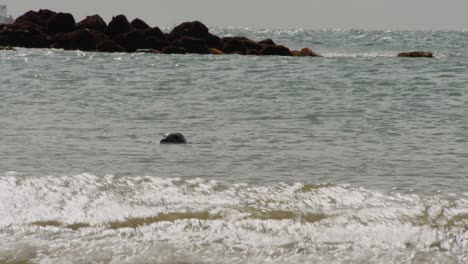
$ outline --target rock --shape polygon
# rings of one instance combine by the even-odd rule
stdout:
[[[308,57],[306,56],[313,57],[320,57],[322,56],[318,54],[311,50],[312,49],[306,48],[304,48],[299,51],[291,51],[292,55],[298,57]]]
[[[247,39],[246,39],[242,41],[242,42],[244,46],[247,50],[254,50],[261,51],[263,48],[263,46],[254,41]]]
[[[172,46],[169,46],[164,48],[160,51],[164,54],[187,54],[187,52],[184,48]]]
[[[114,38],[114,41],[121,46],[128,52],[134,52],[139,49],[153,49],[160,50],[166,47],[171,45],[165,38],[163,33],[161,32],[159,28],[150,29],[143,30],[133,30],[129,32],[120,35]]]
[[[15,20],[14,24],[18,25],[21,24],[30,24],[38,26],[42,29],[46,29],[48,20],[54,15],[57,13],[55,12],[50,10],[44,9],[42,9],[38,11],[29,11],[19,17]]]
[[[406,52],[400,53],[399,52],[398,57],[422,57],[431,58],[433,57],[433,53],[432,52],[418,51],[414,51],[412,52]]]
[[[106,35],[104,33],[87,29],[82,29],[73,32],[65,33],[60,33],[55,35],[55,42],[53,45],[54,48],[61,48],[67,50],[97,51],[108,52],[122,52],[125,50],[113,41]]]
[[[187,142],[184,136],[180,133],[168,133],[164,135],[160,142],[161,143],[166,143],[179,144],[183,144],[187,143]]]
[[[105,21],[103,20],[101,16],[97,15],[91,15],[93,16],[88,16],[83,20],[79,22],[76,26],[77,29],[87,29],[96,31],[101,32],[105,32],[107,25]]]
[[[277,45],[273,40],[269,39],[265,39],[260,41],[257,43],[263,46],[277,46]]]
[[[144,34],[145,38],[154,37],[160,39],[166,40],[166,38],[165,34],[161,31],[159,27],[155,27],[153,28],[149,28],[142,31]]]
[[[206,35],[201,38],[206,41],[206,45],[210,48],[214,48],[217,49],[222,50],[222,47],[221,38],[217,36],[210,33],[207,33]]]
[[[109,39],[97,43],[96,50],[100,52],[107,52],[111,53],[116,52],[125,52],[125,50],[120,46],[113,41]]]
[[[191,53],[202,54],[210,54],[209,48],[207,47],[206,42],[205,40],[198,38],[186,36],[184,36],[172,42],[173,46],[184,48],[187,52]]]
[[[131,23],[132,27],[135,29],[149,29],[151,28],[147,23],[142,20],[138,18],[135,18]]]
[[[52,43],[44,33],[38,28],[34,25],[27,25],[23,24],[20,29],[10,29],[10,28],[0,31],[0,38],[4,39],[4,42],[7,42],[9,46],[17,47],[32,48],[49,48]],[[15,25],[12,26],[15,27]]]
[[[209,48],[210,53],[216,55],[224,55],[225,53],[221,50],[214,48]]]
[[[95,38],[89,29],[82,29],[73,32],[65,33],[60,33],[55,35],[55,41],[53,45],[54,48],[58,48],[68,50],[73,50],[92,51],[96,50],[97,43]]]
[[[286,47],[281,45],[275,45],[277,46],[270,45],[272,46],[266,46],[260,51],[261,55],[269,55],[288,56],[292,56],[292,54],[290,50]]]
[[[202,23],[198,21],[194,21],[190,22],[185,22],[175,27],[170,33],[171,40],[174,40],[179,38],[183,36],[187,36],[197,38],[202,38],[207,35],[209,31],[207,27]]]
[[[144,34],[140,31],[132,30],[132,31],[121,34],[115,37],[114,40],[117,44],[121,46],[128,52],[134,52],[138,49],[146,49],[151,48],[146,45],[145,46],[145,41]]]
[[[48,19],[47,24],[47,30],[50,34],[54,34],[62,32],[71,32],[75,30],[75,20],[73,16],[69,13],[56,13]]]
[[[243,43],[243,39],[241,38],[235,37],[231,37],[229,38],[223,38],[222,40],[223,44],[223,48],[222,49],[225,53],[230,54],[236,54],[234,53],[241,54],[245,54],[245,53],[247,50],[244,45]]]
[[[118,16],[112,18],[105,31],[106,34],[111,38],[113,38],[121,34],[123,34],[133,30],[133,28],[127,19],[126,16],[122,15],[118,15]]]
[[[257,56],[261,55],[260,51],[253,49],[249,49],[248,51],[247,49],[246,55],[252,55]]]
[[[194,21],[190,22],[185,22],[181,24],[176,27],[168,34],[168,38],[171,42],[179,39],[185,36],[204,40],[207,47],[210,48],[222,49],[222,45],[221,40],[218,36],[211,34],[206,26],[202,23],[198,21]]]

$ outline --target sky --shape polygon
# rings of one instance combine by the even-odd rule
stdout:
[[[396,29],[400,30],[431,29],[468,30],[468,0],[293,0],[289,1],[269,0],[238,0],[234,1],[220,0],[109,0],[0,0],[0,4],[8,5],[9,13],[16,17],[30,10],[49,9],[56,11],[72,13],[77,21],[81,20],[88,15],[99,14],[108,22],[113,15],[124,14],[131,20],[137,17],[142,19],[152,26],[171,27],[185,21],[199,20],[210,27],[223,27],[227,26],[238,27],[280,29],[284,28],[327,29]]]

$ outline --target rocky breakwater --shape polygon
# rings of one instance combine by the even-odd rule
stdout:
[[[177,26],[169,33],[163,33],[159,27],[150,27],[146,22],[137,18],[130,22],[125,15],[114,16],[108,24],[98,15],[89,16],[82,21],[76,22],[72,14],[56,12],[49,10],[41,10],[37,11],[30,11],[17,18],[13,24],[0,25],[0,46],[32,48],[56,48],[68,50],[75,50],[105,52],[144,52],[170,54],[224,54],[257,55],[302,56],[320,56],[308,48],[297,51],[277,44],[271,39],[256,41],[243,37],[219,37],[209,32],[208,28],[200,21],[185,22]]]

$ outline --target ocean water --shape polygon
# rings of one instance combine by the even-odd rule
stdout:
[[[291,48],[310,47],[325,57],[318,58],[194,55],[113,54],[72,51],[33,49],[0,52],[0,263],[390,263],[468,263],[468,32],[452,31],[268,30],[212,28],[216,35],[243,35],[256,40],[268,37]],[[189,145],[159,145],[161,135],[170,131],[184,133]],[[434,59],[396,58],[398,52],[426,49],[435,53]]]

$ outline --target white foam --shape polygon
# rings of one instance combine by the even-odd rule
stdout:
[[[348,258],[365,260],[368,256],[384,263],[386,259],[402,260],[409,259],[415,254],[428,254],[434,260],[441,260],[437,248],[446,251],[445,256],[460,259],[468,246],[468,238],[464,229],[467,225],[466,220],[453,218],[466,212],[466,200],[448,200],[439,196],[422,197],[417,195],[396,194],[392,195],[348,186],[289,184],[284,183],[271,186],[259,186],[244,184],[224,185],[218,182],[197,178],[186,179],[176,178],[98,176],[85,173],[71,176],[26,177],[8,173],[0,178],[0,261],[16,261],[36,259],[41,263],[52,262],[62,262],[68,259],[91,262],[98,261],[121,263],[129,263],[147,258],[154,262],[165,261],[182,256],[181,261],[194,258],[201,262],[250,263],[303,261],[308,262],[318,260],[339,263]],[[153,217],[172,213],[181,213],[181,217],[173,220],[154,220],[140,226],[112,228],[109,223],[139,217]],[[183,213],[205,212],[210,218],[184,217]],[[75,223],[85,223],[82,227],[75,230],[66,226]],[[156,257],[154,251],[166,252]]]

